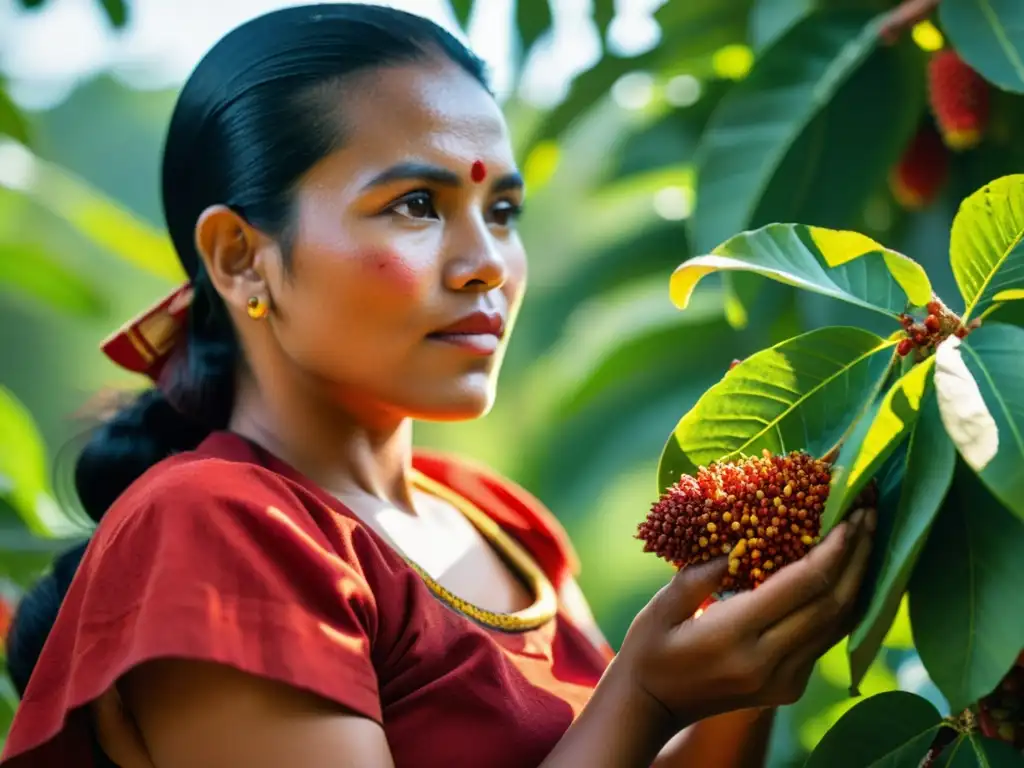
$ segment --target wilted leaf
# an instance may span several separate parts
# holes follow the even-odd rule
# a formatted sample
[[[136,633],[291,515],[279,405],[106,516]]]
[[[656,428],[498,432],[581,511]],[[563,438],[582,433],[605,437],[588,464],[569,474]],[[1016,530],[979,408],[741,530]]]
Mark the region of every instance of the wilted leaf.
[[[1009,509],[1024,520],[1024,473],[1020,469],[1024,462],[1024,329],[1000,323],[989,323],[976,330],[964,341],[950,336],[937,349],[936,384],[943,421],[961,455],[995,496]]]
[[[664,448],[659,469],[659,492],[699,466],[742,455],[755,455],[765,448],[776,454],[801,449],[819,457],[832,448],[871,398],[892,360],[894,343],[857,328],[831,327],[805,333],[748,357],[712,386],[679,422]]]
[[[902,691],[892,691],[871,696],[849,710],[824,736],[806,763],[804,768],[915,768],[928,751],[932,742],[942,725],[941,716],[932,704],[922,697]]]
[[[949,702],[951,711],[957,712],[993,690],[1013,664],[1024,645],[1024,612],[1006,609],[1019,604],[1021,587],[1024,582],[1024,559],[1020,555],[1019,546],[1024,537],[1024,523],[1000,505],[965,464],[959,464],[952,488],[939,514],[913,574],[910,586],[910,612],[915,644],[927,672]]]
[[[950,245],[951,265],[966,306],[964,319],[981,314],[1001,295],[1024,288],[1024,180],[1024,175],[1012,175],[1000,178],[986,185],[963,201],[953,223]]]
[[[939,17],[944,31],[957,51],[968,63],[988,80],[1005,90],[1024,94],[1024,6],[1017,0],[944,0],[939,6]]]
[[[822,517],[822,534],[827,533],[839,522],[857,495],[875,475],[884,462],[914,426],[918,418],[925,393],[931,382],[934,358],[929,358],[906,373],[888,390],[878,407],[843,444],[834,466],[830,491]]]
[[[852,686],[857,687],[875,658],[899,610],[901,600],[933,522],[951,485],[956,461],[955,449],[944,429],[939,414],[934,388],[929,387],[902,460],[902,482],[896,509],[880,510],[878,529],[874,539],[874,548],[882,550],[881,563],[871,590],[871,599],[867,609],[850,637],[848,645]]]
[[[927,303],[931,297],[931,285],[922,267],[904,255],[883,246],[859,233],[792,224],[771,224],[756,230],[735,235],[709,254],[688,259],[677,268],[670,281],[670,295],[675,305],[685,309],[695,287],[703,277],[717,271],[746,271],[895,317],[910,303],[918,305]]]

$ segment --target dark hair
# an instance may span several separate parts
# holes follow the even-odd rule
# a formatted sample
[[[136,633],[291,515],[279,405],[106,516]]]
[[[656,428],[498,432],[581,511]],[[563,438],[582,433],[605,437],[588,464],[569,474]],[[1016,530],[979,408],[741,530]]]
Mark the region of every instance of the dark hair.
[[[96,430],[77,461],[73,478],[83,508],[96,523],[124,490],[157,462],[173,454],[195,448],[210,432],[225,428],[231,416],[240,351],[226,309],[210,283],[194,245],[194,228],[199,215],[210,205],[225,204],[257,228],[280,239],[287,256],[295,185],[311,167],[341,145],[344,118],[324,119],[338,108],[323,97],[350,75],[365,70],[438,58],[452,61],[487,88],[485,65],[454,37],[429,20],[391,8],[345,3],[290,7],[258,17],[230,32],[207,53],[184,85],[172,115],[164,149],[162,172],[162,201],[169,234],[180,259],[195,288],[184,349],[187,358],[173,368],[175,378],[160,390],[151,390]],[[14,683],[22,693],[84,550],[84,545],[57,559],[52,573],[44,578],[23,598],[7,641],[7,666]]]

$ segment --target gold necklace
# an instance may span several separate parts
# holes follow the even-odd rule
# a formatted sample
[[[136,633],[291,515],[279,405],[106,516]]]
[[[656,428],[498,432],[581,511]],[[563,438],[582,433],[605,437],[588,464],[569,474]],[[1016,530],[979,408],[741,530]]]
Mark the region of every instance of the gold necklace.
[[[410,566],[414,569],[434,595],[451,607],[484,626],[506,632],[523,632],[538,628],[554,618],[557,612],[557,597],[554,587],[533,558],[492,519],[470,501],[453,490],[414,469],[410,478],[415,487],[450,504],[466,517],[488,541],[526,584],[534,598],[534,602],[525,609],[511,613],[499,613],[479,607],[459,597],[433,579],[419,566],[406,558]]]

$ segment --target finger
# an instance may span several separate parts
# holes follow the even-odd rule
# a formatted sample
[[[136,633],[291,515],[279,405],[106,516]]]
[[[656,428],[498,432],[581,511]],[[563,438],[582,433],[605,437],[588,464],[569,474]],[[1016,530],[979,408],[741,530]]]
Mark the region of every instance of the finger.
[[[721,557],[700,564],[687,566],[678,571],[669,584],[665,587],[659,600],[664,606],[664,616],[673,624],[681,623],[690,617],[712,593],[720,587],[727,571],[727,558]]]
[[[749,628],[758,631],[765,630],[819,596],[830,588],[838,576],[849,552],[849,545],[855,523],[852,519],[841,524],[799,561],[786,565],[756,590],[737,596],[732,600],[743,601]]]
[[[852,544],[852,554],[835,581],[835,586],[764,631],[758,641],[759,652],[770,658],[815,658],[829,649],[847,632],[847,620],[854,608],[858,591],[869,561],[872,542],[869,529],[865,524],[855,535]]]

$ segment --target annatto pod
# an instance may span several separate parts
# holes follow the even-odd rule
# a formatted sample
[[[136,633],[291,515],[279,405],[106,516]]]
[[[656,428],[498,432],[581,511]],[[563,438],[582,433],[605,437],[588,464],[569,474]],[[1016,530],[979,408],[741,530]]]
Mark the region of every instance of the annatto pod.
[[[800,451],[775,456],[765,449],[761,457],[750,457],[699,468],[696,476],[684,475],[654,503],[646,519],[638,525],[637,537],[644,542],[644,551],[653,553],[680,568],[727,554],[729,561],[729,572],[721,587],[727,592],[756,588],[778,569],[801,558],[818,542],[822,511],[829,492],[831,464]],[[874,505],[874,486],[858,498],[859,505]]]
[[[989,123],[990,109],[990,88],[983,78],[961,59],[953,49],[945,49],[933,55],[929,61],[928,70],[929,97],[932,112],[938,124],[945,144],[952,149],[960,151],[974,147],[980,142]]]
[[[930,204],[940,193],[948,177],[949,163],[949,153],[941,138],[930,122],[922,124],[897,163],[890,172],[889,185],[894,197],[901,206],[910,210],[920,209]]]

